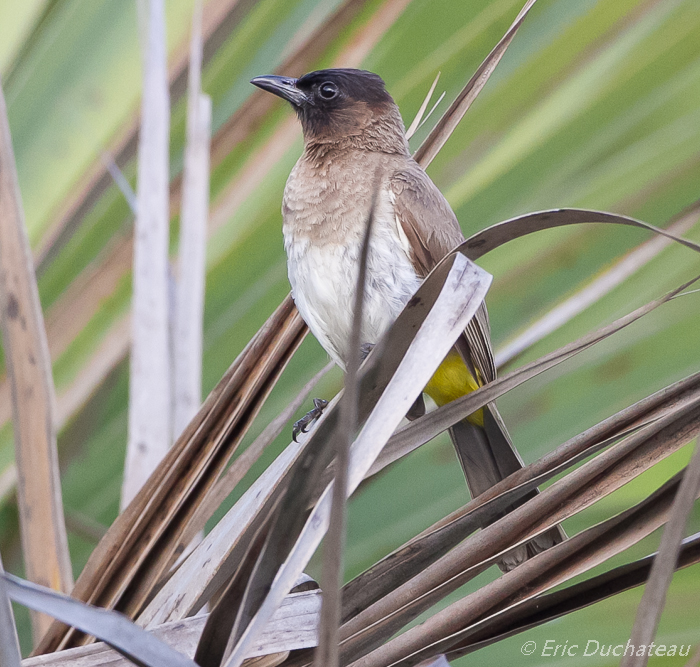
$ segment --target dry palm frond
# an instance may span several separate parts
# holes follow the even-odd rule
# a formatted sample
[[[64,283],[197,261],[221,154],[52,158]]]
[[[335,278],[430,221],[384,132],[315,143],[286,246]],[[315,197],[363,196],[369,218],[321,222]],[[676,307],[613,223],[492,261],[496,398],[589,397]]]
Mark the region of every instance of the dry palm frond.
[[[63,509],[56,442],[55,407],[55,392],[43,318],[27,235],[4,94],[0,86],[0,324],[11,392],[16,458],[20,482],[18,490],[20,525],[26,571],[31,580],[59,591],[68,591],[72,585],[72,572]],[[36,613],[32,618],[34,639],[38,640],[48,627],[52,619]]]
[[[146,485],[111,527],[94,552],[76,584],[73,595],[77,599],[108,608],[115,608],[134,616],[141,610],[153,587],[173,563],[181,535],[202,499],[213,485],[247,430],[286,364],[307,332],[289,297],[270,318],[241,354],[208,398],[194,419],[149,479]],[[56,625],[42,642],[38,651],[45,652],[68,646],[75,640],[65,626]]]
[[[655,554],[612,569],[604,573],[556,592],[536,597],[510,607],[473,625],[465,635],[467,638],[450,648],[449,655],[451,659],[459,657],[511,636],[591,605],[645,583],[649,575]],[[683,540],[676,569],[681,569],[700,562],[700,533]]]
[[[409,667],[432,655],[445,652],[462,638],[462,633],[475,621],[521,599],[528,599],[604,561],[628,547],[664,523],[669,513],[681,479],[680,473],[639,504],[623,513],[570,538],[527,561],[517,568],[439,612],[419,626],[415,627],[364,656],[350,663],[355,667]],[[696,420],[694,435],[700,431],[700,420]]]
[[[345,639],[342,653],[351,661],[372,650],[423,611],[490,565],[503,553],[598,501],[691,440],[700,432],[700,419],[697,415],[700,397],[696,398],[681,414],[662,419],[630,436],[557,482],[517,510],[463,541],[444,556],[378,602],[368,607],[347,623],[342,634]],[[551,549],[516,569],[523,578],[508,591],[534,590],[534,585],[526,573],[539,565],[543,568],[535,571],[538,577],[550,576],[548,586],[557,584],[555,561],[548,561],[562,553],[562,563],[574,557],[567,550],[578,546],[580,535],[563,542],[561,550]],[[452,622],[466,626],[478,617],[456,616],[454,607],[452,615],[446,614],[436,621],[431,632],[453,635]],[[648,530],[637,529],[633,538],[639,539],[660,525],[663,516],[648,524]],[[610,539],[600,537],[602,549],[613,543],[621,534],[619,526],[609,532]],[[658,512],[663,505],[655,499],[649,506]],[[604,560],[620,550],[611,546],[612,552],[603,551]],[[459,608],[475,609],[471,603]],[[379,661],[366,664],[394,664]],[[487,599],[496,604],[496,595]],[[627,548],[627,542],[619,548]]]
[[[168,198],[170,109],[167,76],[166,53],[165,6],[163,0],[143,0],[139,5],[143,71],[141,127],[138,152],[139,160],[133,265],[132,325],[129,383],[129,406],[127,447],[120,508],[126,507],[167,452],[172,442],[172,419],[169,280],[169,221]]]
[[[635,645],[643,644],[647,647],[654,639],[665,603],[668,588],[677,563],[687,522],[695,501],[700,491],[700,446],[696,444],[692,458],[686,469],[676,497],[670,517],[664,530],[659,551],[654,560],[649,577],[630,638],[631,643]],[[627,667],[634,665],[645,665],[647,656],[623,656],[621,664]]]
[[[455,546],[471,533],[532,489],[624,437],[629,436],[686,406],[688,401],[694,401],[700,390],[700,373],[670,386],[612,416],[568,441],[550,453],[499,483],[460,509],[443,519],[348,583],[344,590],[344,621],[349,620],[396,588],[402,583],[410,580]]]

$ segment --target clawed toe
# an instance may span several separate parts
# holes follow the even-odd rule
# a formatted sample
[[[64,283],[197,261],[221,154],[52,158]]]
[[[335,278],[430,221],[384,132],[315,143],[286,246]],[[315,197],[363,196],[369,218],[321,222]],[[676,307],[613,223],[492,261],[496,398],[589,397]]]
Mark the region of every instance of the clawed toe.
[[[300,433],[306,433],[313,422],[322,416],[324,409],[328,406],[328,401],[323,399],[316,398],[312,400],[315,407],[311,410],[303,417],[294,423],[292,434],[294,442],[297,442],[297,438]]]
[[[417,419],[425,415],[426,409],[424,399],[422,393],[415,401],[414,403],[407,413],[406,418],[410,421]]]
[[[360,362],[363,362],[367,357],[376,344],[373,343],[363,343],[360,347]]]

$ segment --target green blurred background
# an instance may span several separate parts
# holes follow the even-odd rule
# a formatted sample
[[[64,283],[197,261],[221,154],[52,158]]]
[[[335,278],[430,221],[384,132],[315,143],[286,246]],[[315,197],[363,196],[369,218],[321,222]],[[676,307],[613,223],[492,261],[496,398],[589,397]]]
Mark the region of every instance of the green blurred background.
[[[0,0],[0,73],[7,102],[26,217],[52,349],[61,427],[59,442],[63,490],[74,570],[77,576],[101,533],[116,517],[126,441],[131,213],[123,195],[104,173],[105,153],[114,157],[134,187],[136,167],[131,133],[138,119],[141,80],[135,0]],[[506,218],[535,210],[567,206],[610,210],[662,225],[700,197],[700,8],[697,0],[539,0],[481,95],[428,171],[451,203],[467,235]],[[300,133],[282,103],[260,116],[245,112],[253,75],[272,73],[305,43],[318,45],[317,34],[340,11],[340,31],[309,68],[356,64],[381,74],[409,124],[438,70],[445,100],[411,142],[414,150],[518,13],[522,0],[208,0],[204,18],[230,7],[206,46],[203,88],[213,99],[214,148],[205,322],[203,391],[208,393],[249,339],[289,290],[282,243],[280,205],[285,180],[302,148]],[[528,463],[599,420],[700,367],[700,293],[678,298],[619,334],[505,396],[499,404],[520,452]],[[540,233],[507,245],[480,261],[496,277],[488,301],[496,349],[650,237],[637,229],[588,225]],[[449,442],[442,436],[382,474],[351,500],[346,575],[353,576],[466,500],[466,488]],[[461,659],[504,664],[615,664],[615,658],[524,656],[519,649],[525,641],[625,643],[642,591],[634,591]],[[698,257],[683,247],[669,247],[630,279],[515,361],[527,362],[663,294],[698,273]],[[0,549],[9,570],[22,573],[15,495],[9,395],[4,379],[0,391]],[[698,642],[700,581],[696,567],[675,577],[658,637],[667,644]],[[687,447],[634,482],[570,520],[566,526],[571,534],[628,507],[668,479],[691,455]],[[310,336],[288,367],[249,435],[248,443],[328,359]],[[187,53],[192,1],[166,1],[168,44],[173,73]],[[171,175],[176,182],[182,167],[185,114],[183,78],[172,77]],[[290,439],[288,428],[245,480],[243,489]],[[613,562],[618,563],[655,550],[658,532]],[[330,398],[343,381],[334,370],[314,393]],[[244,139],[227,147],[221,138],[234,121]],[[178,204],[173,196],[172,253],[177,252]],[[29,642],[27,614],[17,609],[25,650]],[[497,574],[489,570],[466,588],[472,590]],[[651,664],[684,664],[679,657],[651,659]],[[685,234],[700,242],[700,224]]]

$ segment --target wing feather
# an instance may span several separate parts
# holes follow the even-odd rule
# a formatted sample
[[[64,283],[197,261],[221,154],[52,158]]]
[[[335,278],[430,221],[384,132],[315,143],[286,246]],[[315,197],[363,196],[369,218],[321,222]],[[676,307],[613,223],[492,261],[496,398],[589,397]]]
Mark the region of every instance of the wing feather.
[[[410,244],[412,254],[411,259],[418,274],[424,278],[440,260],[464,240],[459,224],[449,204],[422,168],[415,161],[411,160],[391,175],[390,184],[397,220]],[[495,380],[496,372],[490,340],[490,329],[487,310],[483,302],[476,315],[467,327],[465,334],[470,360],[485,382]]]

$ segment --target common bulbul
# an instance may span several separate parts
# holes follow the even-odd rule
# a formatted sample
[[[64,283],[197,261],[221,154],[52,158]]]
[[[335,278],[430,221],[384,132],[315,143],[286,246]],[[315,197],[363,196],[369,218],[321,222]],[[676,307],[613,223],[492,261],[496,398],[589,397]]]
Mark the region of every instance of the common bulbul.
[[[377,74],[355,69],[331,69],[312,72],[297,79],[283,76],[260,76],[250,82],[290,102],[302,125],[305,149],[286,182],[282,205],[284,242],[288,260],[288,272],[295,304],[312,333],[340,367],[345,368],[353,316],[353,306],[363,239],[374,197],[374,222],[368,254],[361,337],[364,346],[375,344],[397,317],[422,280],[441,259],[464,240],[459,224],[445,197],[411,156],[400,111]],[[452,427],[449,431],[473,498],[523,466],[494,403],[488,405]],[[440,407],[496,378],[487,311],[484,304],[424,390]],[[507,556],[500,564],[503,569],[510,569],[531,555],[561,541],[562,533],[555,527]]]

